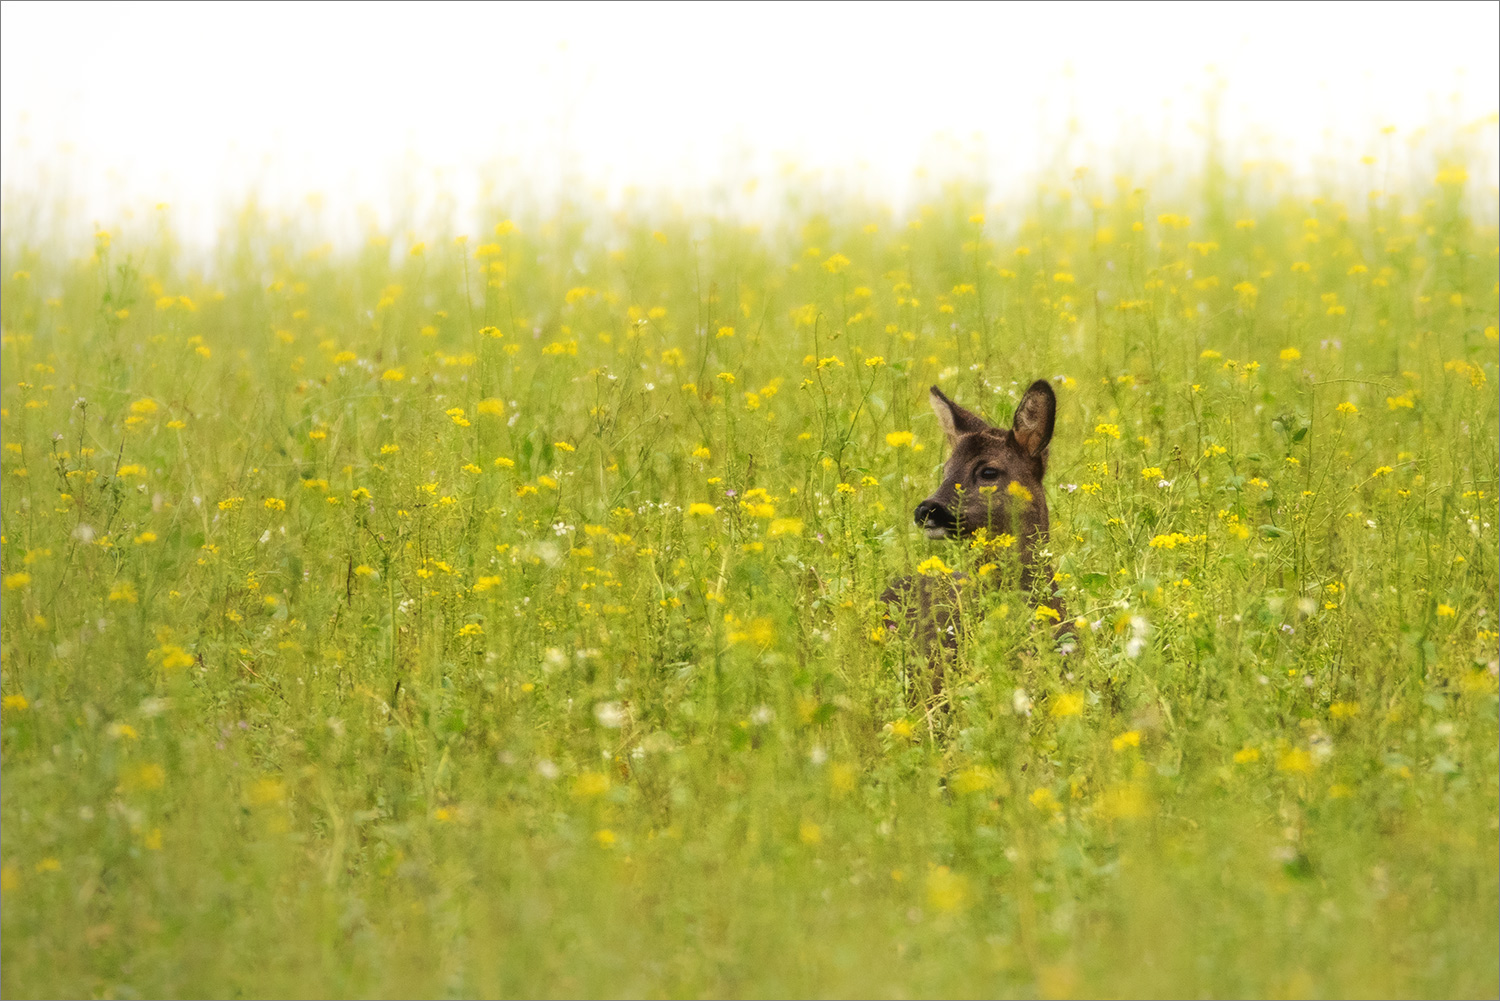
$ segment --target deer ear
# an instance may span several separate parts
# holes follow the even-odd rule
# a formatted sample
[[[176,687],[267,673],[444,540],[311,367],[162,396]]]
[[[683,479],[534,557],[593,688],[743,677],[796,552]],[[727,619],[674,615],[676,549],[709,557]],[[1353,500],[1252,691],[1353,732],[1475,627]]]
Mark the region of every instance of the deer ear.
[[[1044,455],[1054,433],[1056,413],[1056,396],[1049,383],[1044,380],[1037,380],[1027,390],[1016,410],[1013,423],[1013,434],[1017,444],[1030,456],[1039,457]]]
[[[982,417],[956,404],[947,398],[937,387],[933,385],[930,389],[930,403],[951,445],[955,443],[961,435],[985,430],[991,426]]]

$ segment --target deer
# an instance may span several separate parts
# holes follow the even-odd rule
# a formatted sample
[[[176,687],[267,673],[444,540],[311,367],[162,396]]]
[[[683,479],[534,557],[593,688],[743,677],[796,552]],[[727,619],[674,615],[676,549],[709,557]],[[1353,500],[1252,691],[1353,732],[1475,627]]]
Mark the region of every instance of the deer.
[[[1056,421],[1057,397],[1047,380],[1037,380],[1029,386],[1017,407],[1010,429],[996,427],[978,414],[953,402],[936,385],[930,388],[929,399],[950,448],[939,489],[915,507],[914,520],[930,539],[955,540],[1012,536],[1018,557],[1020,589],[1030,595],[1046,595],[1041,603],[1058,623],[1067,623],[1045,552],[1048,543],[1049,517],[1043,482]],[[931,666],[932,697],[941,704],[944,667],[956,658],[965,594],[973,594],[973,579],[962,573],[906,576],[894,581],[881,597],[887,608],[886,627],[899,633],[904,625]]]

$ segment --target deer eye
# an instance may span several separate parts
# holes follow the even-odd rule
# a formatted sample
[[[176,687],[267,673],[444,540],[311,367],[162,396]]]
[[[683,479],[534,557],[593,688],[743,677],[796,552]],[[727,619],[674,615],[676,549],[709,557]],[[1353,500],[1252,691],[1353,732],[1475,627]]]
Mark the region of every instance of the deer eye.
[[[1001,478],[1002,472],[999,468],[991,466],[985,466],[979,472],[979,478],[984,481],[993,482]]]

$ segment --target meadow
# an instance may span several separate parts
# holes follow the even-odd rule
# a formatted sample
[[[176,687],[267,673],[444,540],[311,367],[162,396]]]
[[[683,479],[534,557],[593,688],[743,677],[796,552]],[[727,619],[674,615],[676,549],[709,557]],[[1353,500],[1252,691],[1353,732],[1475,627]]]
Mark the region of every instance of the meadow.
[[[25,200],[8,205],[2,245],[3,747],[0,990],[16,996],[444,995],[1493,996],[1500,990],[1500,762],[1497,758],[1497,237],[1495,191],[1461,143],[1415,151],[1409,172],[1377,156],[1310,187],[1264,165],[1216,165],[1157,184],[1078,171],[1009,203],[955,181],[907,212],[809,187],[760,223],[660,204],[493,204],[470,230],[375,231],[345,246],[306,220],[246,208],[205,252],[179,244],[164,205],[68,246]],[[1060,405],[1048,476],[1052,565],[1077,646],[1059,648],[1048,612],[1005,585],[972,589],[944,706],[907,696],[920,654],[884,628],[880,592],[900,573],[1008,575],[1014,541],[931,542],[911,522],[946,456],[927,387],[1004,423],[1033,378],[1050,379]]]

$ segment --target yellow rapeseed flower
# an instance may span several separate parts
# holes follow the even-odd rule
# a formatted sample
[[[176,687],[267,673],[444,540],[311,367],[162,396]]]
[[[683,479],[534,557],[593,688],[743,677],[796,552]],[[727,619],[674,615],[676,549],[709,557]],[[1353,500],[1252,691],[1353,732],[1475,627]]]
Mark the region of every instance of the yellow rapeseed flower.
[[[1044,786],[1036,789],[1028,797],[1028,801],[1041,812],[1051,814],[1059,813],[1061,809],[1060,805],[1051,789]]]
[[[968,882],[961,876],[952,872],[947,866],[937,866],[929,873],[926,881],[927,901],[932,910],[941,913],[957,911],[967,906],[969,899]]]
[[[953,569],[944,563],[940,556],[934,555],[920,562],[916,568],[917,572],[926,576],[947,575],[953,573]]]
[[[1278,755],[1277,762],[1278,771],[1295,774],[1310,774],[1315,767],[1315,763],[1310,753],[1303,748],[1290,748]]]
[[[609,790],[610,784],[608,777],[604,773],[590,771],[580,774],[572,782],[572,794],[576,797],[582,799],[594,798],[601,796]]]
[[[885,729],[893,736],[905,740],[910,739],[914,732],[913,727],[910,721],[905,719],[898,719],[887,724]]]
[[[246,792],[246,799],[250,806],[264,807],[282,803],[286,797],[286,788],[283,782],[273,777],[263,777],[252,783]]]
[[[192,666],[196,662],[193,656],[180,646],[173,644],[165,644],[153,652],[153,656],[157,659],[163,669],[169,671],[173,671]]]
[[[166,775],[165,770],[161,765],[153,763],[143,763],[127,770],[123,773],[120,789],[125,792],[154,791],[164,787]]]
[[[1050,700],[1049,714],[1054,717],[1064,717],[1082,714],[1085,704],[1085,700],[1082,694],[1062,692],[1056,695]]]

